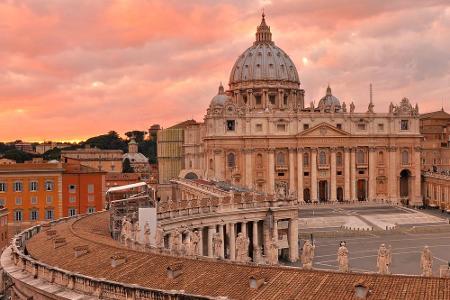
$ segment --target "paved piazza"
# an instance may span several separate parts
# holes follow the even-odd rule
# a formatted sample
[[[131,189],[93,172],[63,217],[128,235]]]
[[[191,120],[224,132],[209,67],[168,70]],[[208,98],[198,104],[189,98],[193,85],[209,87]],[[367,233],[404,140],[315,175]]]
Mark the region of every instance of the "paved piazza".
[[[392,246],[393,257],[391,271],[395,274],[403,274],[420,275],[419,265],[421,252],[424,246],[428,245],[434,256],[433,267],[433,274],[439,275],[439,265],[446,265],[450,260],[450,227],[443,232],[417,233],[409,233],[408,229],[414,227],[439,227],[441,231],[448,223],[447,215],[443,214],[441,218],[436,210],[431,212],[400,207],[380,206],[376,207],[363,207],[302,209],[299,213],[299,226],[300,232],[309,232],[313,233],[314,242],[316,246],[314,262],[314,267],[320,269],[337,269],[336,254],[340,241],[346,241],[349,253],[350,269],[357,272],[377,272],[376,262],[378,249],[381,243]],[[333,231],[346,224],[366,228],[375,227],[375,230],[363,236],[357,236],[327,238],[321,237],[319,232]],[[402,230],[389,233],[381,229],[396,223]]]

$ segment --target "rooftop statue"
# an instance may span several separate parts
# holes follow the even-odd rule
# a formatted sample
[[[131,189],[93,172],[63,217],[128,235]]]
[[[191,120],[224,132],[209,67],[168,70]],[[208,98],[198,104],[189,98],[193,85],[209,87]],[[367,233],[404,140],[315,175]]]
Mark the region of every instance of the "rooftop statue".
[[[312,244],[310,240],[306,240],[303,246],[301,257],[301,261],[304,269],[312,269],[313,260],[314,256],[315,249],[315,245]]]
[[[151,231],[150,226],[148,222],[146,222],[144,226],[144,245],[150,245],[150,241]]]
[[[223,256],[222,253],[222,246],[223,242],[220,233],[215,233],[213,237],[213,247],[214,257],[216,258],[220,258]]]
[[[164,231],[159,223],[158,222],[155,234],[155,245],[157,249],[163,249],[164,247]]]
[[[272,239],[269,245],[269,250],[268,263],[271,265],[276,265],[278,262],[278,249],[279,247],[277,242],[275,238],[272,238]]]
[[[192,251],[191,249],[193,255],[201,255],[200,251],[199,250],[200,235],[198,231],[196,230],[195,230],[192,235],[191,239],[192,247]]]
[[[378,251],[377,263],[378,271],[379,274],[390,274],[390,267],[392,258],[391,255],[391,247],[387,248],[386,248],[385,244],[381,244],[381,245]]]
[[[422,271],[422,276],[432,276],[432,266],[433,256],[428,246],[425,246],[421,254],[420,266]]]
[[[348,272],[349,270],[349,260],[348,255],[349,257],[349,252],[346,246],[346,244],[345,242],[341,242],[337,254],[337,258],[339,270],[341,272]]]

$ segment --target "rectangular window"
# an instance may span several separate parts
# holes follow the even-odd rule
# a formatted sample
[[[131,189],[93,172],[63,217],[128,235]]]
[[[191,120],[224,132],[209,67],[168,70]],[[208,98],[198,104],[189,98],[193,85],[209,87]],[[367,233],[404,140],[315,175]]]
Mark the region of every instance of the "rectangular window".
[[[275,95],[269,95],[269,100],[272,105],[275,105]]]
[[[357,126],[358,130],[366,130],[366,124],[364,123],[359,123]]]
[[[14,191],[17,192],[22,192],[23,186],[22,182],[17,181],[17,182],[14,183]]]
[[[89,207],[88,209],[88,213],[94,213],[96,211],[95,208],[96,207]]]
[[[227,120],[227,124],[226,122],[227,127],[227,131],[235,131],[235,120]]]
[[[94,184],[88,184],[88,193],[94,193]]]
[[[93,195],[88,195],[88,201],[94,201],[95,200],[95,196]]]
[[[37,191],[38,189],[38,182],[36,181],[31,181],[30,184],[30,191]]]
[[[277,131],[280,132],[285,132],[286,130],[286,124],[278,124],[276,125],[277,127]]]
[[[76,202],[76,197],[74,196],[69,196],[69,202],[72,203]]]
[[[279,172],[278,175],[280,177],[282,177],[286,174],[283,172]]]
[[[261,105],[261,95],[256,95],[255,97],[255,101],[256,105]]]
[[[23,212],[19,210],[16,210],[14,214],[14,220],[17,221],[22,221],[23,219]]]
[[[76,213],[76,209],[74,208],[69,208],[68,213],[69,216],[74,216],[78,213]]]
[[[47,220],[53,220],[54,216],[54,211],[52,209],[48,209],[48,211],[47,209],[45,213],[46,219]]]
[[[378,124],[378,130],[380,131],[384,131],[384,124]]]
[[[46,203],[48,204],[52,204],[53,200],[53,196],[51,195],[47,195],[46,198]]]
[[[38,200],[37,196],[32,196],[30,199],[31,204],[33,205],[37,205],[38,204]]]
[[[409,128],[409,121],[407,120],[401,120],[401,130],[408,130]]]
[[[45,183],[45,190],[48,191],[53,191],[54,185],[53,181],[49,180],[48,179]]]
[[[75,193],[76,191],[76,185],[72,184],[71,183],[68,187],[70,193]]]
[[[338,123],[337,125],[336,123],[336,128],[342,130],[342,124]]]
[[[39,214],[38,210],[31,210],[30,213],[30,220],[37,221],[35,220],[39,220]]]
[[[309,172],[304,172],[304,176],[307,177],[309,176]]]
[[[309,129],[309,124],[303,124],[303,130],[305,130]]]
[[[258,132],[262,132],[263,129],[262,124],[256,124],[256,131]]]
[[[20,197],[16,197],[15,200],[15,205],[19,206],[22,205],[22,198]]]
[[[4,182],[0,182],[0,192],[6,192],[7,190],[7,184]]]
[[[0,199],[0,207],[4,207],[5,205],[5,199],[1,198]]]
[[[283,105],[286,106],[288,105],[288,97],[286,94],[283,99]]]

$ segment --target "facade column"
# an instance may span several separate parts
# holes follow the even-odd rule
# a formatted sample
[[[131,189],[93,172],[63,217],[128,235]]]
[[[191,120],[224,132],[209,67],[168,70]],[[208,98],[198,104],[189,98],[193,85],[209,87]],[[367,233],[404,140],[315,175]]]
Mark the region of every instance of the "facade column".
[[[331,148],[330,170],[331,180],[331,197],[330,201],[333,202],[337,201],[337,195],[336,197],[337,192],[336,187],[336,148]]]
[[[311,163],[310,161],[311,167],[311,200],[313,203],[318,201],[317,182],[317,149],[312,147],[311,152]]]
[[[295,148],[289,148],[289,194],[290,194],[295,191]]]
[[[264,255],[269,255],[269,247],[271,239],[271,234],[269,225],[267,221],[265,220],[264,219],[263,226],[263,241],[264,251]]]
[[[241,225],[241,232],[244,237],[247,237],[248,236],[247,231],[247,222],[242,222]]]
[[[375,201],[376,199],[376,150],[374,147],[370,147],[369,150],[369,185],[368,187],[369,191],[369,195],[368,200],[371,201]]]
[[[396,160],[397,152],[397,147],[390,147],[388,148],[389,154],[389,171],[388,175],[389,197],[390,200],[395,203],[399,200],[399,196],[397,192],[397,183],[398,185],[397,170]]]
[[[224,230],[224,225],[220,224],[218,225],[220,237],[222,241],[221,253],[220,257],[223,258],[225,258],[225,247]]]
[[[356,201],[357,200],[356,189],[356,148],[352,148],[351,150],[350,157],[351,163],[350,161],[351,179],[351,199],[352,201]]]
[[[208,257],[214,257],[213,244],[213,237],[216,232],[216,230],[215,226],[209,226],[208,229]]]
[[[298,201],[299,203],[304,201],[303,195],[303,191],[304,187],[303,186],[303,174],[304,176],[303,167],[303,148],[298,148],[297,151],[297,193]]]
[[[298,238],[298,218],[294,218],[289,220],[288,231],[289,254],[289,259],[292,263],[297,261],[299,257]]]
[[[252,159],[252,150],[250,149],[244,149],[245,163],[245,184],[247,188],[252,189],[253,185],[253,181]]]
[[[222,161],[222,153],[223,153],[222,149],[215,149],[214,152],[214,176],[216,179],[217,180],[222,180],[224,179],[222,175],[224,173],[223,170],[224,167]]]
[[[229,223],[229,229],[228,233],[229,237],[229,255],[230,255],[229,259],[233,261],[235,260],[235,243],[236,237],[235,228],[235,224],[233,223]]]
[[[344,148],[344,201],[350,201],[351,198],[350,193],[350,152],[349,148]]]
[[[252,241],[253,249],[255,249],[259,246],[258,243],[258,221],[256,220],[257,221],[253,221],[252,228]]]
[[[278,220],[274,218],[273,225],[273,231],[272,236],[275,240],[276,241],[278,242]]]
[[[274,162],[274,149],[269,149],[268,152],[268,194],[274,194],[275,176],[274,171],[275,167]]]
[[[198,251],[199,251],[198,255],[202,256],[204,255],[203,250],[203,229],[202,227],[198,229],[199,235],[199,240]]]
[[[423,204],[421,192],[421,170],[420,155],[421,151],[420,147],[415,147],[413,151],[414,154],[413,159],[415,177],[414,178],[414,182],[412,183],[413,187],[413,196],[411,205],[415,206],[419,206]]]

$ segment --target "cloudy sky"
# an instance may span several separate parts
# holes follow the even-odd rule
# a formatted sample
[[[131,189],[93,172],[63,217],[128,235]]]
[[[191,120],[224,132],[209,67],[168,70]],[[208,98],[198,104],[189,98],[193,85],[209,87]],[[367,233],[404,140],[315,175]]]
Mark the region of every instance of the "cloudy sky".
[[[322,97],[329,82],[337,98],[354,101],[358,110],[366,110],[369,96],[369,83],[374,86],[375,111],[386,112],[390,102],[399,102],[403,96],[418,104],[422,113],[444,108],[450,111],[450,4],[448,0],[301,0],[229,1],[207,0],[188,1],[160,0],[42,0],[36,1],[0,0],[0,142],[19,138],[30,141],[51,140],[78,140],[112,130],[122,133],[131,129],[145,129],[156,122],[166,127],[189,118],[202,119],[210,100],[216,94],[219,81],[226,83],[234,61],[252,43],[263,7],[276,44],[286,51],[296,64],[303,87],[306,91],[306,104]]]

